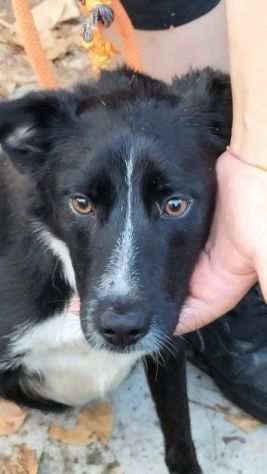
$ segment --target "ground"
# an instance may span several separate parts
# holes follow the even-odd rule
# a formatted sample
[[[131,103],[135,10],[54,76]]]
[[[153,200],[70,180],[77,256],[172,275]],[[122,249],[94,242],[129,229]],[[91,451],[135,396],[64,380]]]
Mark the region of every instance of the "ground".
[[[38,22],[43,45],[49,58],[53,63],[54,73],[60,86],[68,86],[79,80],[86,80],[90,73],[90,69],[86,50],[81,47],[81,21],[79,16],[79,12],[76,0],[28,0],[31,5],[38,5],[44,8],[34,16]],[[22,46],[22,42],[15,25],[11,7],[11,0],[0,0],[0,98],[12,95],[17,95],[37,87],[36,81]],[[62,21],[66,16],[71,19],[68,21]]]
[[[75,447],[48,440],[48,429],[51,425],[59,424],[68,428],[72,427],[75,421],[77,412],[65,415],[45,415],[33,410],[19,433],[8,437],[0,437],[0,456],[13,454],[15,445],[24,444],[37,451],[40,462],[39,474],[168,474],[164,463],[162,437],[141,366],[112,398],[114,417],[114,428],[111,441],[104,446],[99,443],[89,447]],[[199,458],[204,474],[258,474],[266,472],[267,450],[267,428],[260,426],[253,426],[250,419],[222,397],[209,378],[188,365],[190,404],[193,432]],[[246,430],[252,429],[249,434],[238,428],[243,425]]]
[[[161,434],[143,374],[140,367],[113,397],[114,417],[114,428],[111,441],[104,445],[99,443],[89,447],[76,447],[49,440],[48,430],[51,425],[59,424],[66,427],[72,427],[78,415],[76,411],[63,415],[46,415],[32,410],[18,434],[0,437],[0,461],[14,453],[16,446],[24,444],[37,452],[40,474],[167,474],[163,458],[163,448]],[[267,428],[256,425],[235,407],[225,400],[207,376],[200,373],[189,365],[188,369],[190,404],[194,437],[200,462],[205,474],[260,474],[266,472],[267,456]],[[23,50],[14,32],[12,15],[9,0],[0,0],[0,97],[19,95],[36,87],[36,82]],[[79,18],[75,17],[69,22],[55,24],[48,39],[47,48],[48,54],[53,60],[54,68],[61,85],[69,85],[79,78],[86,79],[89,73],[87,57],[81,50],[77,39],[80,29]],[[55,12],[55,6],[59,1],[69,5],[74,0],[36,0],[32,4],[50,2],[49,13]],[[14,471],[2,470],[0,474],[14,474]],[[24,470],[17,474],[30,474]]]

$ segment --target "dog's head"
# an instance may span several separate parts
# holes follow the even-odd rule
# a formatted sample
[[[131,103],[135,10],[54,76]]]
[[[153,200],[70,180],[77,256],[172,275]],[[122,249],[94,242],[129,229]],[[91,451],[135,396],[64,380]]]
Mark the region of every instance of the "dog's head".
[[[90,344],[112,350],[141,350],[145,352],[156,351],[163,337],[173,333],[188,287],[189,279],[208,231],[215,195],[215,161],[228,142],[231,124],[231,105],[229,81],[225,76],[208,70],[193,73],[168,85],[123,69],[112,73],[105,73],[99,82],[78,88],[72,92],[33,93],[21,99],[0,104],[0,141],[15,166],[35,183],[36,194],[30,212],[39,237],[62,261],[65,276],[72,287],[77,287],[81,302],[81,320],[84,333]]]

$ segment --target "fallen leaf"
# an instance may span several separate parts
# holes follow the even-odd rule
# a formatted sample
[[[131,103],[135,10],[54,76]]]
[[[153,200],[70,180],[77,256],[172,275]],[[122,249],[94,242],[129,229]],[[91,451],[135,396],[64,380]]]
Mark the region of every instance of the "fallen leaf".
[[[75,46],[81,47],[81,30],[69,27],[67,30],[59,29],[58,30],[42,29],[39,32],[40,40],[43,47],[46,52],[47,58],[52,61],[66,55],[71,49]],[[2,30],[0,33],[0,42],[16,47],[18,46],[23,48],[23,43],[18,30],[17,34],[9,32],[8,30]]]
[[[0,436],[4,436],[12,434],[17,432],[21,427],[25,420],[27,413],[20,408],[14,403],[4,400],[0,400]]]
[[[63,24],[64,22],[75,19],[80,18],[80,12],[75,0],[45,0],[32,9],[35,24],[39,33],[41,43],[45,50],[48,59],[53,61],[64,56],[76,46],[81,46],[81,26],[79,23],[75,24]],[[20,32],[17,24],[10,24],[0,18],[0,43],[6,44],[10,46],[23,48],[23,42],[21,38]]]
[[[0,96],[2,97],[6,97],[14,93],[16,86],[16,82],[15,84],[12,80],[8,81],[8,84],[0,84]],[[1,419],[1,415],[0,417]],[[1,422],[0,424],[1,426]]]
[[[38,463],[37,459],[36,452],[28,448],[24,445],[22,445],[17,447],[15,454],[10,457],[6,458],[0,458],[0,474],[38,474]]]
[[[3,29],[0,32],[0,43],[6,44],[14,47],[18,47],[16,46],[22,47],[22,44],[18,36],[17,36],[15,31],[11,31]]]
[[[110,439],[112,432],[112,414],[111,407],[106,404],[100,404],[95,407],[83,410],[78,417],[76,426],[71,430],[66,430],[59,426],[52,426],[49,430],[49,437],[53,440],[59,441],[65,444],[76,445],[88,445],[98,441],[106,442]]]
[[[91,473],[89,474],[107,474],[105,468],[105,466],[91,465],[89,467],[89,471],[87,471]]]
[[[74,429],[70,431],[66,431],[63,427],[56,426],[51,428],[49,431],[49,438],[58,441],[64,444],[73,445],[89,445],[95,443],[97,439],[96,435],[86,428],[81,426],[78,426]]]
[[[74,46],[80,44],[80,35],[72,35],[64,37],[57,37],[51,32],[47,31],[40,34],[42,43],[46,52],[48,59],[53,60],[52,61],[66,55],[72,48]]]
[[[45,0],[31,10],[32,12],[36,26],[39,31],[45,31],[54,29],[57,25],[63,22],[79,18],[80,14],[77,4],[74,0]]]
[[[2,18],[0,18],[0,25],[9,30],[12,31],[14,30],[14,24],[12,23],[10,23],[6,21]]]
[[[112,468],[110,471],[109,469],[109,474],[123,474],[123,472],[121,468],[119,467],[116,467]]]
[[[246,433],[252,433],[256,431],[259,428],[263,426],[263,424],[259,421],[254,418],[244,414],[240,415],[237,415],[225,414],[224,418],[233,425],[237,428]]]

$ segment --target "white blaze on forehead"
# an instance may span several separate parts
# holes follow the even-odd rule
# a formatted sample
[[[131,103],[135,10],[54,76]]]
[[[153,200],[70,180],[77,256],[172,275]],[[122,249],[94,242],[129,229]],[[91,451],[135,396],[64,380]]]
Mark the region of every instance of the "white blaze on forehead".
[[[126,208],[124,228],[118,240],[106,270],[101,279],[99,287],[101,291],[101,295],[105,294],[106,295],[126,295],[135,290],[137,285],[137,280],[133,269],[135,253],[133,231],[133,182],[134,160],[132,149],[125,163],[126,167],[126,177],[125,175],[127,189]]]

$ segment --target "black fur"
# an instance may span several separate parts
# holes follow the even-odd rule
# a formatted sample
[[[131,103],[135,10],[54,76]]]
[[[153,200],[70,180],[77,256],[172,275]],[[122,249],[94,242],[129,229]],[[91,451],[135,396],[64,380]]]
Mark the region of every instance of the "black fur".
[[[34,326],[51,317],[66,306],[73,292],[63,275],[62,262],[50,252],[44,250],[33,230],[33,223],[40,223],[69,248],[81,301],[81,322],[84,333],[90,344],[95,344],[100,332],[101,316],[112,306],[118,312],[141,314],[145,321],[145,335],[152,333],[155,326],[159,331],[163,339],[172,335],[180,309],[186,295],[189,279],[208,232],[216,190],[215,167],[216,159],[225,148],[229,140],[231,125],[231,96],[228,76],[208,69],[201,72],[194,72],[173,81],[171,86],[125,69],[110,73],[105,73],[98,82],[78,87],[73,91],[32,93],[19,100],[0,103],[0,141],[5,152],[0,161],[0,241],[0,360],[8,358],[9,338],[17,325],[30,320]],[[195,456],[191,437],[185,385],[183,356],[177,356],[177,360],[169,359],[167,368],[160,367],[157,380],[153,374],[154,363],[151,359],[148,364],[148,378],[164,432],[166,444],[166,459],[171,473],[196,474],[200,472]],[[133,150],[135,169],[133,183],[134,200],[132,216],[136,247],[135,268],[140,283],[137,296],[124,298],[98,298],[95,288],[109,261],[125,219],[125,162]],[[22,365],[0,371],[0,395],[33,406],[58,408],[58,404],[23,389],[21,382],[27,378]],[[191,202],[191,208],[182,219],[171,218],[160,211],[166,200],[174,196],[181,196]],[[94,204],[95,213],[86,217],[78,217],[70,211],[69,200],[76,192],[89,196]],[[88,322],[88,308],[92,300],[98,302]],[[141,341],[126,350],[148,349]],[[102,346],[109,350],[122,351],[126,348],[115,348],[105,341]]]

